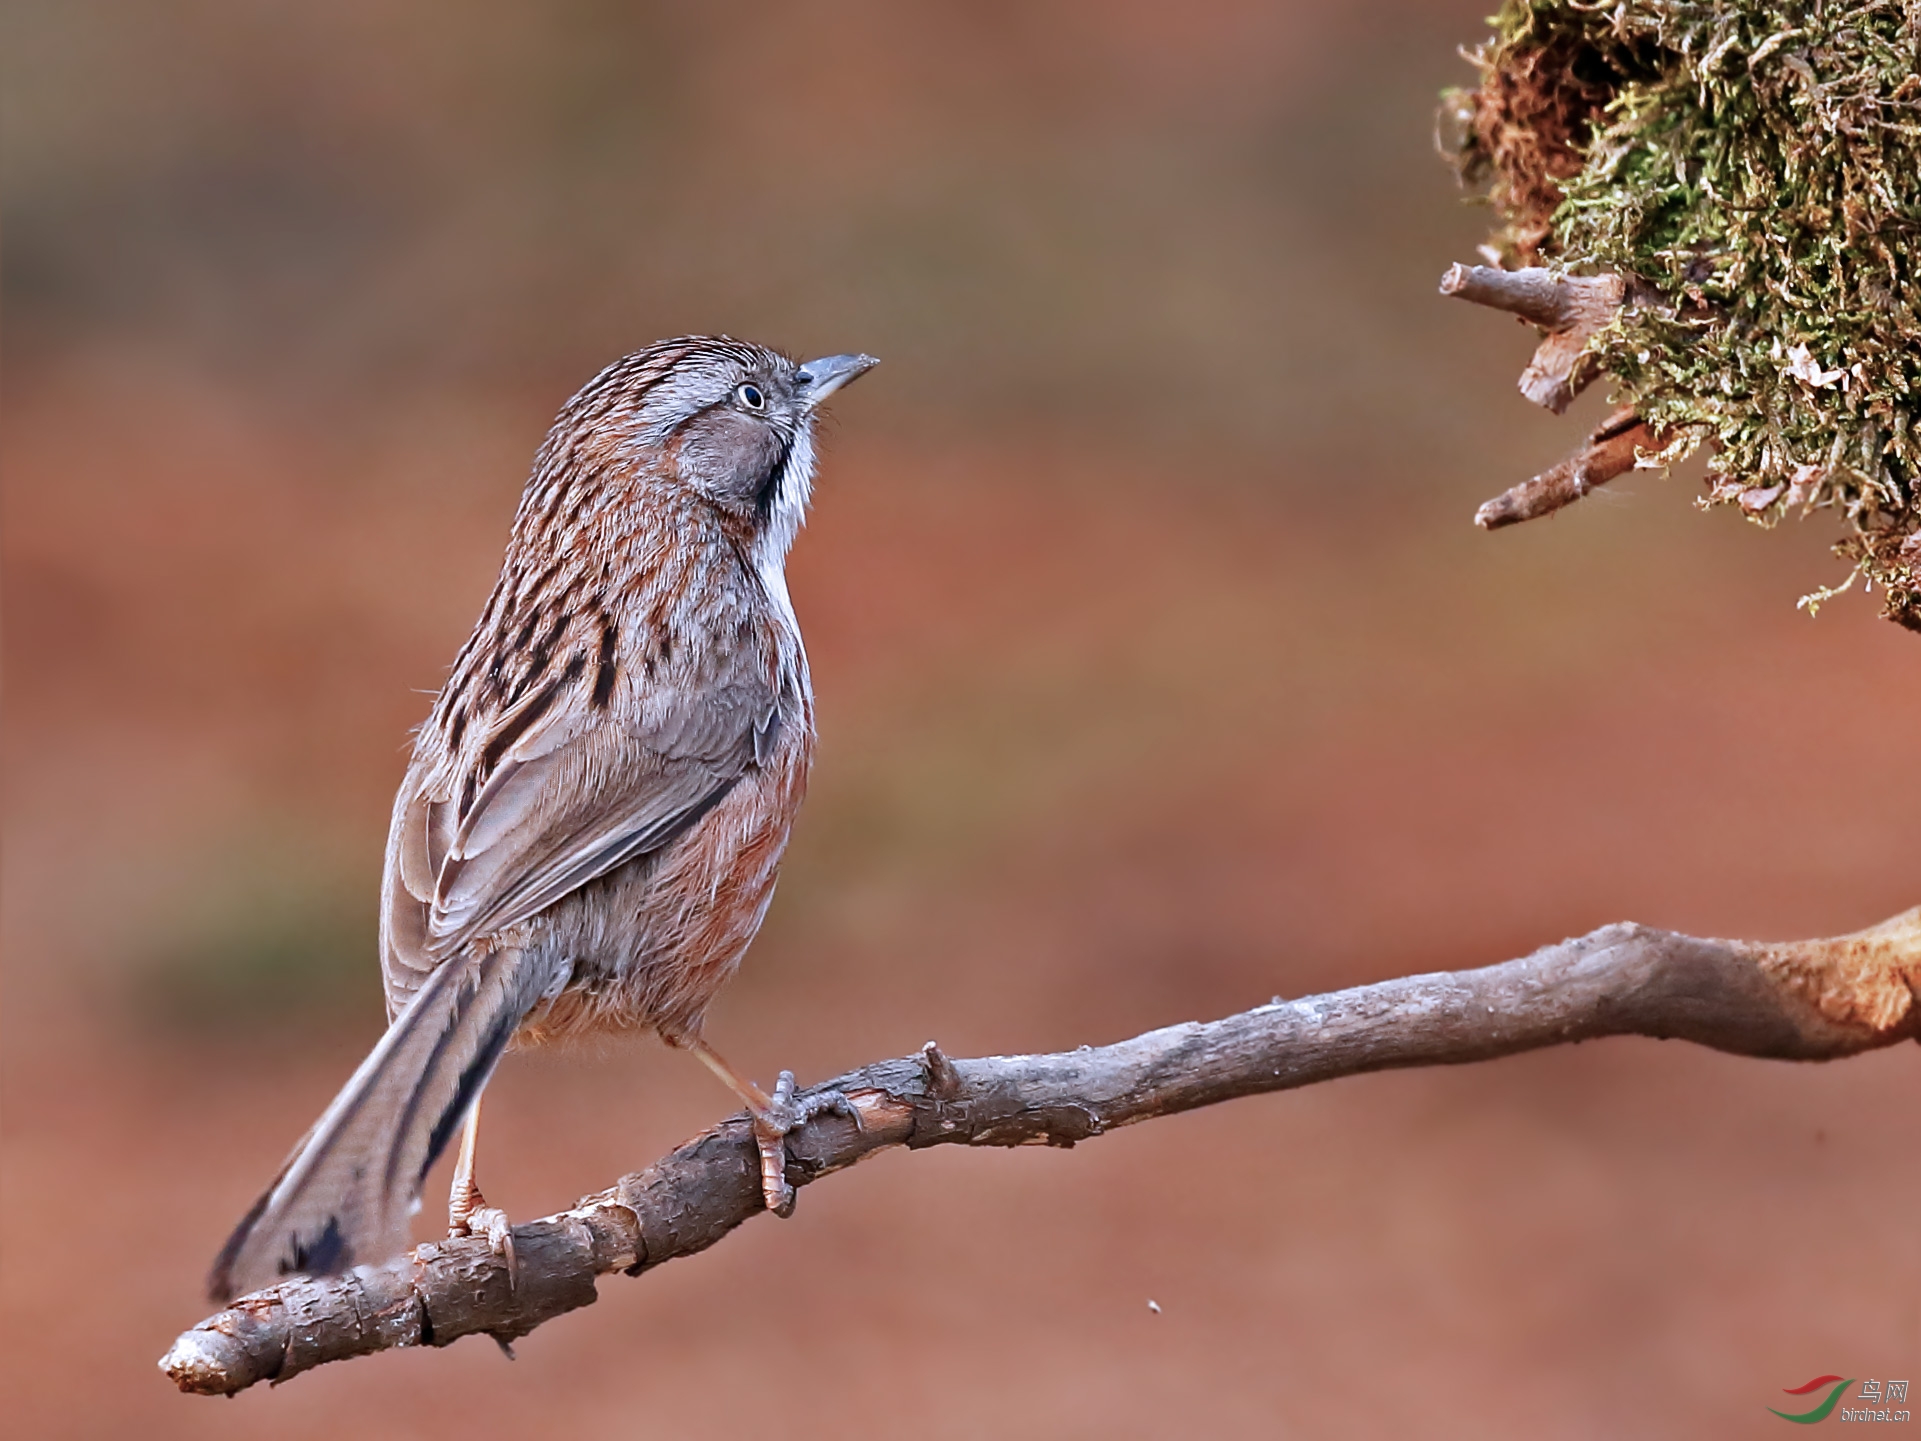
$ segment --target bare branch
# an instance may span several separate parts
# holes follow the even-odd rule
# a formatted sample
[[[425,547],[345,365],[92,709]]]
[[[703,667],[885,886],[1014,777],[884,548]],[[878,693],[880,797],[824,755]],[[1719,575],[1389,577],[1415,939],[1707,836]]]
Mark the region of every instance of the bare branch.
[[[1515,314],[1546,332],[1518,383],[1525,397],[1559,415],[1599,372],[1588,346],[1592,338],[1619,315],[1624,305],[1637,303],[1627,281],[1617,274],[1581,278],[1537,266],[1513,271],[1456,263],[1442,277],[1440,293]],[[1667,438],[1654,436],[1629,407],[1615,410],[1578,450],[1558,464],[1481,506],[1474,519],[1483,529],[1494,529],[1554,512],[1635,466],[1640,449],[1658,450]]]
[[[1783,944],[1702,940],[1623,922],[1487,969],[1409,977],[1261,1008],[1213,1022],[1175,1025],[1108,1046],[1047,1055],[950,1060],[932,1042],[917,1056],[872,1064],[829,1083],[853,1099],[863,1123],[823,1115],[789,1136],[790,1178],[799,1187],[891,1146],[1073,1144],[1122,1126],[1251,1094],[1288,1089],[1369,1071],[1475,1061],[1621,1033],[1684,1039],[1739,1055],[1809,1060],[1838,1058],[1921,1037],[1921,908],[1851,937]],[[324,1279],[297,1278],[243,1298],[179,1337],[159,1366],[183,1391],[226,1395],[335,1361],[394,1347],[447,1344],[478,1331],[505,1343],[596,1298],[595,1277],[615,1271],[636,1273],[702,1250],[762,1211],[757,1154],[745,1117],[735,1117],[568,1211],[514,1227],[515,1274],[478,1237],[430,1244],[391,1264]]]
[[[1627,283],[1617,274],[1582,278],[1539,267],[1511,271],[1455,263],[1440,282],[1440,293],[1515,314],[1546,332],[1519,381],[1519,389],[1531,401],[1559,415],[1599,372],[1587,349],[1590,339],[1614,319],[1628,298]]]
[[[1549,514],[1581,498],[1593,489],[1634,468],[1641,451],[1658,452],[1663,442],[1642,423],[1630,406],[1616,410],[1588,436],[1581,448],[1548,470],[1486,502],[1476,511],[1475,524],[1490,530]]]
[[[1619,306],[1624,289],[1620,276],[1577,277],[1539,266],[1510,271],[1487,266],[1454,263],[1440,281],[1440,293],[1512,313],[1548,331],[1565,330],[1582,323],[1604,323]]]

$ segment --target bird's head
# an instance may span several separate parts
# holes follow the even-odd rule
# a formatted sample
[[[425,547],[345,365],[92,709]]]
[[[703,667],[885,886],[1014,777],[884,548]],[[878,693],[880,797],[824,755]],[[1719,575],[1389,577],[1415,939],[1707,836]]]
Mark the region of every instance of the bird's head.
[[[622,460],[639,464],[662,480],[686,486],[783,550],[801,521],[810,493],[814,461],[812,434],[817,409],[828,397],[878,363],[873,357],[851,353],[797,363],[772,349],[724,337],[685,337],[659,343],[609,366],[568,403],[554,436],[591,434],[603,444],[611,440]]]

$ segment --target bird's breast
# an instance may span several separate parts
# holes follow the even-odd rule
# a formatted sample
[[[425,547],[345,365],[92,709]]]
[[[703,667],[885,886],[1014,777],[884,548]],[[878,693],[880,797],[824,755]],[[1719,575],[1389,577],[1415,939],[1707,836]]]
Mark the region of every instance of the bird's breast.
[[[811,723],[784,727],[765,764],[752,767],[694,826],[661,852],[629,863],[570,895],[529,923],[529,942],[571,968],[571,983],[550,1005],[531,1016],[520,1037],[522,1044],[602,1031],[656,1028],[672,1034],[696,1034],[707,1006],[737,968],[766,915],[796,814],[804,797],[814,747]]]

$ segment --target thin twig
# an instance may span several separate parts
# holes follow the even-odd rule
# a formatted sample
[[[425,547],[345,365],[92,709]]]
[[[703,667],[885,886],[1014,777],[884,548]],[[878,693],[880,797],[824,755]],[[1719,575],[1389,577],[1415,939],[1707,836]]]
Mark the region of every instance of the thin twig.
[[[1579,449],[1548,470],[1514,486],[1501,495],[1484,503],[1476,512],[1475,524],[1489,530],[1544,516],[1578,500],[1593,489],[1636,467],[1641,451],[1657,452],[1663,443],[1640,421],[1631,407],[1619,408],[1588,436]]]
[[[862,1122],[824,1114],[789,1136],[789,1178],[800,1187],[888,1147],[1071,1145],[1122,1126],[1251,1094],[1288,1089],[1364,1072],[1484,1060],[1590,1038],[1624,1034],[1684,1039],[1739,1055],[1809,1060],[1842,1058],[1921,1036],[1921,908],[1851,937],[1783,944],[1702,940],[1623,922],[1487,969],[1409,977],[1260,1008],[1213,1022],[1176,1025],[1103,1047],[1054,1054],[950,1060],[931,1042],[919,1055],[872,1064],[828,1083],[854,1101]],[[733,1118],[568,1211],[514,1227],[515,1276],[481,1237],[432,1243],[391,1264],[330,1278],[297,1278],[242,1298],[178,1338],[159,1366],[183,1391],[224,1395],[349,1357],[486,1333],[502,1344],[596,1298],[595,1277],[619,1270],[633,1275],[706,1248],[763,1210],[756,1147],[745,1116]]]
[[[1628,300],[1628,286],[1621,275],[1575,276],[1539,267],[1511,271],[1455,263],[1440,282],[1440,293],[1514,314],[1539,327],[1545,335],[1518,382],[1520,390],[1531,401],[1559,415],[1599,372],[1587,347],[1594,336],[1614,319]]]

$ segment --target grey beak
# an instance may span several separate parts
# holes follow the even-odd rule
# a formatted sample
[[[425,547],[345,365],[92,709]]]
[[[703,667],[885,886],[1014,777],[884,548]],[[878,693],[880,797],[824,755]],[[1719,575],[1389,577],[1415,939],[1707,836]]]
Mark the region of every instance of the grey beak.
[[[795,376],[798,397],[810,410],[879,363],[876,358],[863,354],[842,354],[808,361],[799,368]]]

